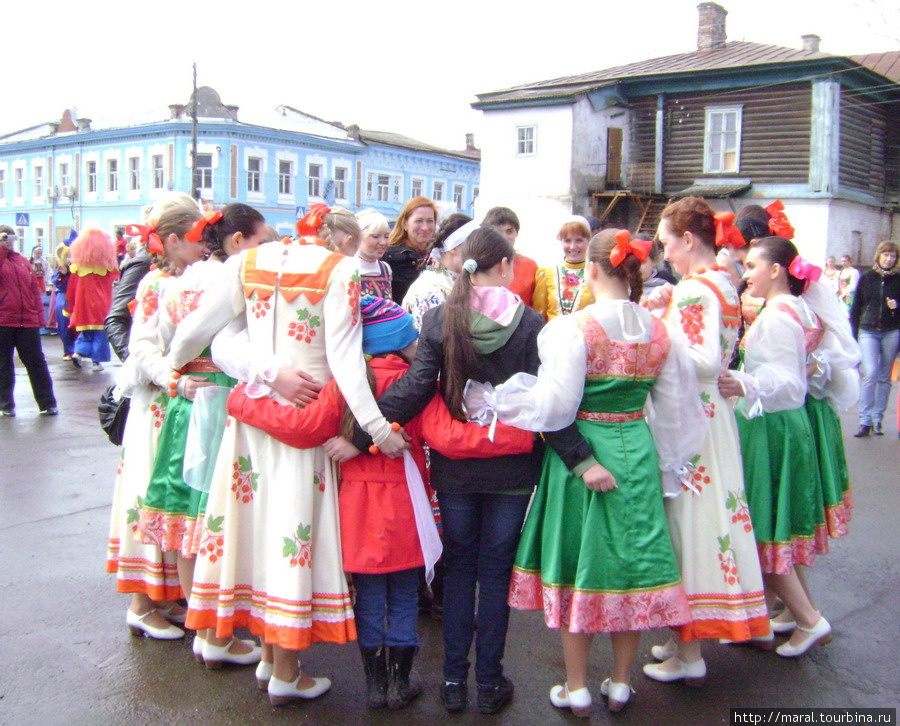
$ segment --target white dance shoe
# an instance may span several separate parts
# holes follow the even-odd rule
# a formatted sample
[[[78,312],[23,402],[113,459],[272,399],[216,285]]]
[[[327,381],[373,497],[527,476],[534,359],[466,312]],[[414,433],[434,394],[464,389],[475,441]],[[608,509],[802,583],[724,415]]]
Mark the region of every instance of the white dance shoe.
[[[635,692],[633,688],[628,684],[616,682],[612,682],[610,678],[606,678],[601,685],[601,695],[607,698],[607,707],[610,712],[619,712],[626,706],[630,699],[631,694]]]
[[[647,664],[643,666],[643,671],[649,678],[662,682],[671,682],[683,679],[688,686],[697,687],[702,685],[706,676],[706,669],[705,662],[702,658],[692,663],[687,663],[674,656],[673,658],[676,668],[671,670],[663,667],[665,663],[653,664]]]
[[[573,714],[581,718],[589,718],[592,704],[592,697],[587,687],[583,687],[572,691],[569,690],[567,684],[553,686],[550,691],[549,697],[552,704],[558,708],[570,708]]]
[[[202,640],[202,657],[207,669],[220,669],[224,664],[241,665],[254,665],[261,661],[262,649],[252,640],[243,638],[242,642],[251,647],[251,651],[244,653],[230,653],[229,649],[236,639],[232,638],[225,646],[217,646]]]
[[[677,654],[677,645],[674,640],[669,640],[666,644],[652,646],[651,651],[652,657],[658,661],[665,661]]]
[[[331,681],[327,678],[313,678],[314,683],[311,687],[304,689],[297,688],[302,676],[302,672],[295,681],[291,682],[282,681],[273,675],[268,682],[268,691],[270,703],[274,706],[286,705],[297,699],[314,699],[326,693],[331,688]]]
[[[145,635],[151,638],[163,640],[174,640],[183,638],[185,634],[183,630],[172,624],[168,624],[166,628],[160,628],[146,623],[145,619],[157,611],[153,609],[142,615],[138,615],[129,609],[126,611],[126,623],[133,636],[139,637]]]
[[[797,645],[791,644],[789,640],[776,649],[777,654],[784,657],[797,657],[804,654],[816,644],[820,644],[824,645],[830,642],[832,638],[832,630],[830,625],[824,617],[820,617],[814,628],[808,629],[804,628],[798,625],[796,629],[808,635],[807,637]]]
[[[259,690],[264,691],[268,691],[269,682],[273,675],[274,665],[261,660],[256,669],[255,676]]]

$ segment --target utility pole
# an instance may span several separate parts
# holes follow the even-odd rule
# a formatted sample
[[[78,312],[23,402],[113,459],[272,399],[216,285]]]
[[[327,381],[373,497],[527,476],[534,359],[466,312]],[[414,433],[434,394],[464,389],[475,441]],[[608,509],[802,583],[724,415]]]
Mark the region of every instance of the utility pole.
[[[191,172],[192,185],[191,196],[198,201],[200,200],[200,183],[198,178],[197,165],[197,67],[196,62],[193,65],[193,88],[191,110],[192,132],[191,137],[192,147]]]

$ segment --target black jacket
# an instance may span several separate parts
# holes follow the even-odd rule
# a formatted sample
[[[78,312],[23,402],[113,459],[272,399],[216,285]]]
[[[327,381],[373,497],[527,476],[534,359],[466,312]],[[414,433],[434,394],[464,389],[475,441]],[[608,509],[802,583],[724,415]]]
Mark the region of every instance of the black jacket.
[[[900,329],[900,272],[888,275],[882,275],[873,268],[861,274],[854,296],[850,314],[850,321],[854,336],[857,337],[860,329],[883,333]],[[892,298],[898,302],[898,307],[892,310],[887,305],[886,298]]]
[[[104,326],[107,337],[117,356],[124,362],[128,356],[128,345],[133,317],[128,307],[135,298],[139,283],[148,272],[151,264],[150,258],[145,250],[124,263],[120,271],[120,277],[114,286],[113,299],[110,310],[105,319]]]
[[[387,248],[382,260],[390,266],[392,273],[391,287],[393,300],[398,304],[402,304],[403,299],[412,283],[418,278],[421,272],[418,265],[424,256],[408,245],[404,244]]]
[[[540,475],[543,447],[537,445],[531,454],[502,456],[486,459],[451,459],[431,450],[431,484],[436,491],[474,492],[522,490],[536,485]],[[422,410],[434,395],[438,377],[443,367],[444,309],[443,305],[428,310],[423,319],[417,354],[409,371],[383,393],[378,400],[379,407],[388,420],[405,424]],[[543,325],[543,318],[531,308],[526,308],[517,328],[505,345],[493,353],[478,356],[477,368],[470,377],[475,380],[499,385],[518,372],[536,373],[539,365],[536,338]],[[566,429],[544,436],[567,466],[573,468],[594,454],[574,424]],[[366,451],[372,440],[358,426],[353,443],[362,451]]]

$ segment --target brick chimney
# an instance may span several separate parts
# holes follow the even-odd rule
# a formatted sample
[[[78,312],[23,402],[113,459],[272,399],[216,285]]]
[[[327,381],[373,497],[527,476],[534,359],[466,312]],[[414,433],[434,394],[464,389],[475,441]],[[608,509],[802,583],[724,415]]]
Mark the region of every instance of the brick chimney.
[[[817,53],[820,52],[820,44],[821,40],[820,36],[813,34],[806,34],[801,37],[803,45],[803,50]]]
[[[472,151],[476,150],[474,142],[474,133],[465,133],[466,145],[466,151]]]
[[[699,16],[698,37],[698,52],[707,52],[724,47],[726,42],[725,22],[727,11],[722,6],[712,2],[705,2],[698,5]]]

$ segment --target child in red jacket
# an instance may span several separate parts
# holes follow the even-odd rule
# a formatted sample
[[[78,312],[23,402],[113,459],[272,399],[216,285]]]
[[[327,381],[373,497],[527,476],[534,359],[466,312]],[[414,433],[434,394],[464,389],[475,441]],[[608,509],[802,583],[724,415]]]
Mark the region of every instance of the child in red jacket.
[[[342,464],[339,500],[344,571],[353,573],[356,596],[354,612],[367,681],[369,707],[402,708],[421,693],[421,685],[410,674],[418,643],[416,628],[419,583],[418,568],[433,566],[436,555],[429,543],[438,542],[434,526],[422,479],[426,475],[423,442],[451,458],[491,457],[532,451],[533,434],[498,424],[491,440],[488,428],[454,420],[438,393],[424,411],[405,426],[417,472],[407,475],[408,458],[391,459],[381,454],[351,458]],[[281,442],[300,448],[320,446],[354,424],[334,380],[324,387],[316,401],[301,410],[269,399],[251,399],[240,385],[229,396],[228,411],[236,419],[264,430]],[[364,353],[370,357],[369,366],[376,397],[405,373],[416,351],[417,335],[412,316],[390,300],[365,295],[361,302]],[[334,441],[341,446],[349,446],[345,441]]]

